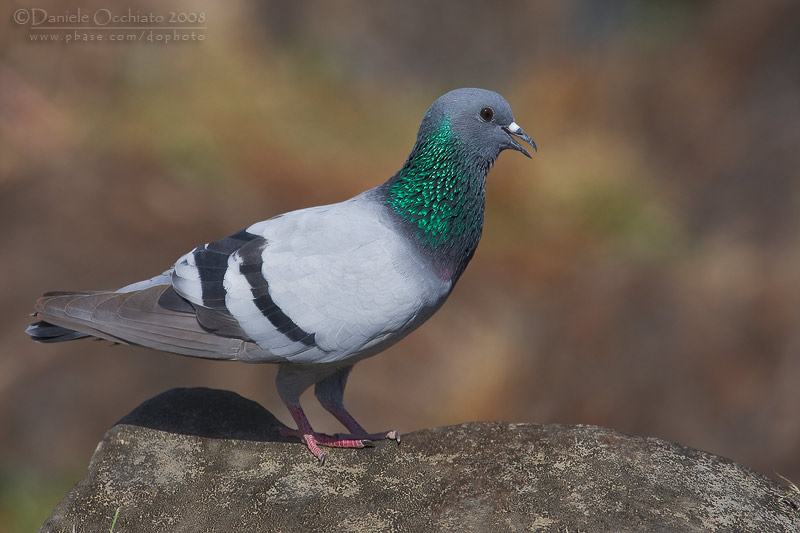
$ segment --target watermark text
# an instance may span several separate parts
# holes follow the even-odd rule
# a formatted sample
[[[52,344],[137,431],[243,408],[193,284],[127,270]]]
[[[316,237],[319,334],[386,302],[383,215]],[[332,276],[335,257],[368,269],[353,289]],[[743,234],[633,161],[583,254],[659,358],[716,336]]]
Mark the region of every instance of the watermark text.
[[[35,42],[58,42],[66,44],[98,42],[139,42],[161,44],[204,41],[205,37],[207,14],[201,11],[171,11],[163,13],[146,12],[138,10],[102,8],[89,10],[81,8],[57,11],[40,8],[19,8],[12,13],[13,24],[29,28],[28,39]]]

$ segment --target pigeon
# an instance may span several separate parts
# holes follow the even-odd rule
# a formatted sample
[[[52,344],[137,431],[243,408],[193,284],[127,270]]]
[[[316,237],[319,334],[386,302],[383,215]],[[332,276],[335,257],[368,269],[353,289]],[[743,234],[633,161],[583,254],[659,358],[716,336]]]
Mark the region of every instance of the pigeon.
[[[385,350],[424,323],[443,305],[475,252],[483,230],[486,175],[502,150],[511,149],[531,157],[515,136],[536,149],[535,143],[514,120],[509,103],[498,93],[483,89],[463,88],[444,93],[424,114],[413,149],[401,169],[384,183],[343,202],[293,211],[256,223],[232,235],[194,248],[163,273],[113,291],[47,292],[35,302],[35,322],[25,330],[36,342],[51,343],[90,337],[207,359],[278,364],[276,388],[298,429],[282,428],[282,435],[299,437],[322,465],[326,459],[321,447],[364,448],[381,439],[401,440],[396,430],[369,434],[344,408],[343,397],[348,377],[356,362]],[[299,402],[301,394],[313,385],[318,402],[345,427],[349,433],[331,435],[314,432]]]

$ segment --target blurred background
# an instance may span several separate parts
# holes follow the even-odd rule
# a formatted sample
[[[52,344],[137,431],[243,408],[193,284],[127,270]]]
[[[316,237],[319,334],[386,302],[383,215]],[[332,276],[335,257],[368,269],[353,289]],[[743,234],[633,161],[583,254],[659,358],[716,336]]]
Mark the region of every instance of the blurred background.
[[[408,431],[475,420],[603,425],[625,433],[659,437],[729,457],[769,476],[800,480],[800,36],[800,3],[786,1],[666,2],[288,2],[217,3],[136,1],[109,4],[34,0],[1,3],[4,29],[0,34],[0,512],[0,531],[34,530],[80,477],[105,430],[143,401],[170,388],[201,386],[228,389],[259,402],[287,423],[291,420],[273,388],[276,367],[194,360],[137,348],[86,341],[47,346],[32,343],[24,333],[35,298],[46,290],[115,288],[160,272],[191,248],[287,210],[343,200],[380,183],[397,171],[411,148],[420,119],[433,100],[453,87],[474,86],[498,90],[511,102],[517,121],[540,145],[533,162],[512,151],[503,154],[488,178],[486,227],[479,250],[447,304],[428,324],[385,353],[357,365],[345,396],[352,413],[369,429]],[[63,42],[69,31],[32,28],[16,10],[94,14],[101,6],[117,14],[162,14],[205,13],[186,42]],[[303,401],[317,430],[340,431],[309,394]]]

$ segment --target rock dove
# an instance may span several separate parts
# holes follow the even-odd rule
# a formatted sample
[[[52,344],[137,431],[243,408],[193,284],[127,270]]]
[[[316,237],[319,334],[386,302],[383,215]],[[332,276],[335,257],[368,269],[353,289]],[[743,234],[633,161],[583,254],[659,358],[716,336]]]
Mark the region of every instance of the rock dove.
[[[495,91],[467,88],[450,91],[435,101],[422,120],[413,149],[401,169],[385,183],[340,203],[297,210],[256,223],[227,237],[194,248],[161,274],[114,291],[48,292],[36,301],[34,314],[39,320],[25,330],[38,342],[56,342],[92,337],[208,359],[280,364],[275,386],[299,429],[285,429],[283,434],[299,437],[322,464],[325,455],[319,446],[363,448],[377,439],[401,439],[397,431],[367,433],[343,407],[343,392],[354,363],[385,350],[429,319],[445,301],[476,250],[483,227],[486,174],[502,150],[513,149],[531,157],[514,136],[537,148],[532,139],[515,123],[509,103]],[[328,435],[314,432],[299,402],[300,395],[313,384],[319,403],[345,426],[350,434]]]

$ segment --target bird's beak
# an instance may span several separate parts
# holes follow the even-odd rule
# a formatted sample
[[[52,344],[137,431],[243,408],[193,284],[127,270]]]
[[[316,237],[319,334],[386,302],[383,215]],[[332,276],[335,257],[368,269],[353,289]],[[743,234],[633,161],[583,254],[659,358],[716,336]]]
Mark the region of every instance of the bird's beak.
[[[514,122],[513,122],[507,126],[503,126],[502,129],[509,135],[510,147],[521,152],[528,157],[531,158],[531,154],[516,141],[511,135],[515,135],[532,146],[535,153],[537,149],[535,142]]]

